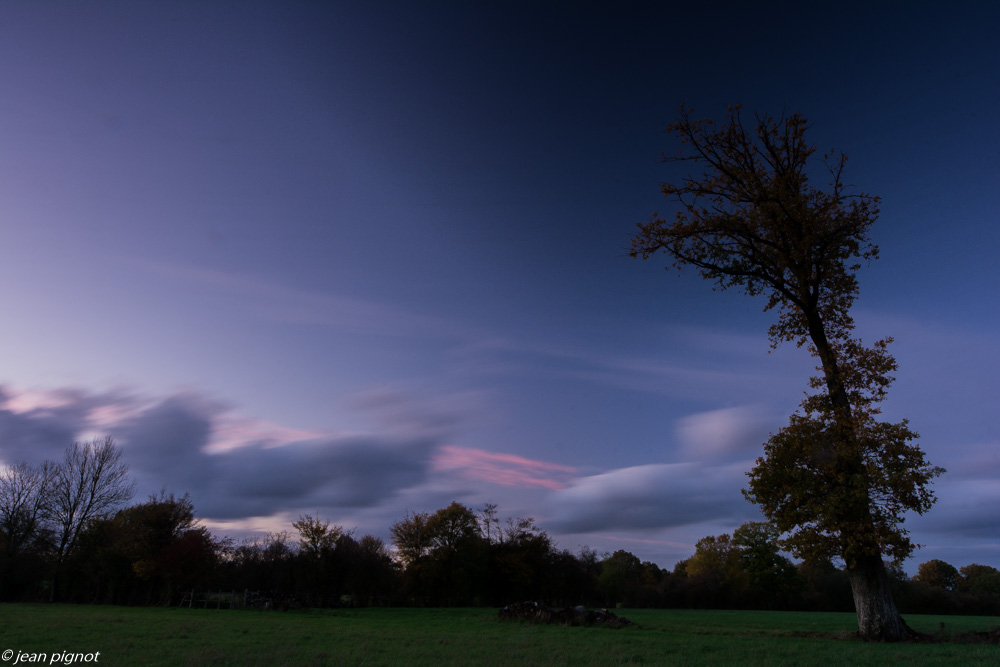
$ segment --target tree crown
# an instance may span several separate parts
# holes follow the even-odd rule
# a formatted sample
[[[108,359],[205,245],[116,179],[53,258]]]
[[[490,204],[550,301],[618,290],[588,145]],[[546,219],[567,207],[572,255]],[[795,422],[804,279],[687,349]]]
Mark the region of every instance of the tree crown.
[[[666,129],[681,140],[679,154],[664,157],[665,162],[685,162],[702,168],[701,174],[686,174],[678,184],[661,184],[661,191],[679,206],[672,221],[655,213],[632,240],[631,256],[647,258],[662,250],[672,256],[674,267],[694,266],[721,290],[739,286],[749,295],[766,295],[766,309],[779,308],[779,320],[769,331],[774,346],[783,340],[804,344],[811,328],[806,314],[813,312],[821,317],[829,338],[843,338],[854,325],[848,311],[858,291],[856,273],[862,260],[874,260],[879,248],[870,240],[869,231],[878,214],[878,198],[864,193],[850,194],[842,178],[847,156],[831,151],[820,160],[830,177],[827,189],[814,187],[809,179],[817,148],[806,141],[807,120],[800,112],[778,117],[756,115],[755,131],[748,131],[743,125],[740,106],[733,106],[722,124],[692,118],[691,110],[682,106],[680,119]]]

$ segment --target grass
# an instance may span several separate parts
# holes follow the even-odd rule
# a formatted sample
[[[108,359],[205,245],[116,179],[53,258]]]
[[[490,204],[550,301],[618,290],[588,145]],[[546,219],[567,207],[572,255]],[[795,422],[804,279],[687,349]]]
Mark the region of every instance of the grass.
[[[387,609],[268,611],[17,604],[0,604],[0,650],[30,653],[101,653],[97,664],[116,665],[460,665],[622,665],[645,664],[708,665],[883,665],[904,660],[908,665],[964,665],[998,660],[1000,649],[996,645],[947,643],[890,645],[866,644],[853,638],[854,614],[791,612],[658,610],[622,611],[638,625],[619,630],[591,627],[544,626],[498,621],[495,609]],[[1000,626],[1000,617],[907,616],[907,622],[916,630],[930,634],[946,634],[986,630]]]

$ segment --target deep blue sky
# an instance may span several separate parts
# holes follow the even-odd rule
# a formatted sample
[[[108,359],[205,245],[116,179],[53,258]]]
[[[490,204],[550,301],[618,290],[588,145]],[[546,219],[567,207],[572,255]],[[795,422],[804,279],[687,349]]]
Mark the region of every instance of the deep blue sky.
[[[383,536],[405,512],[496,502],[502,515],[532,516],[565,548],[626,549],[666,567],[691,554],[696,540],[760,517],[738,493],[767,433],[781,427],[801,399],[813,363],[794,347],[769,354],[763,303],[736,293],[718,294],[696,277],[626,256],[634,225],[667,208],[657,185],[681,174],[658,157],[677,148],[664,130],[682,103],[720,119],[730,103],[769,113],[802,110],[812,122],[811,140],[850,154],[848,181],[884,199],[874,232],[883,259],[864,270],[856,317],[865,340],[893,335],[900,371],[885,414],[909,418],[932,462],[950,470],[936,485],[940,501],[930,514],[907,522],[923,549],[906,567],[932,558],[1000,566],[1000,468],[997,276],[1000,132],[996,123],[1000,53],[993,44],[1000,13],[988,3],[843,3],[824,8],[775,3],[47,2],[0,2],[0,305],[0,461],[54,459],[71,441],[109,432],[121,443],[143,492],[189,492],[199,513],[217,533],[286,529],[303,512]]]

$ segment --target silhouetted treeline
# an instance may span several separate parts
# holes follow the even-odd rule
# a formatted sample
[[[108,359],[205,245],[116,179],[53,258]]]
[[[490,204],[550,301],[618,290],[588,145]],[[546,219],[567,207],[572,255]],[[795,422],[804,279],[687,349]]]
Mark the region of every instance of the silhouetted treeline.
[[[0,599],[6,601],[39,600],[140,605],[175,605],[195,593],[224,592],[239,602],[270,606],[501,606],[514,601],[537,600],[553,606],[716,608],[851,611],[853,602],[846,573],[830,562],[792,563],[779,551],[777,531],[769,524],[750,522],[732,533],[700,539],[693,554],[668,571],[623,550],[601,555],[586,547],[576,554],[561,549],[529,518],[500,518],[495,504],[476,510],[456,502],[434,512],[410,513],[391,526],[392,546],[371,535],[361,536],[321,518],[303,515],[286,531],[240,540],[217,538],[197,522],[190,498],[163,493],[129,506],[133,488],[114,442],[107,439],[70,447],[63,462],[33,467],[22,463],[0,471]],[[897,567],[890,567],[896,600],[903,613],[1000,614],[1000,571],[977,563],[958,568],[939,560],[930,560],[910,579]]]

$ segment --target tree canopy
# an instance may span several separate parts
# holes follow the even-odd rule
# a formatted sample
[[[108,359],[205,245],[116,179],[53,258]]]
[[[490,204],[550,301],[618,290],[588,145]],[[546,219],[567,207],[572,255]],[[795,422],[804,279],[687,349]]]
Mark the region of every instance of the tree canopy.
[[[165,492],[88,522],[62,566],[57,594],[51,597],[53,579],[60,564],[52,519],[43,505],[34,533],[24,540],[24,523],[9,521],[39,489],[37,476],[49,468],[17,464],[0,470],[0,572],[0,600],[83,602],[273,608],[404,605],[503,605],[514,601],[537,600],[556,605],[846,611],[851,605],[849,575],[826,559],[793,564],[780,554],[778,529],[772,523],[746,522],[730,535],[708,536],[698,541],[690,558],[679,562],[671,573],[624,550],[601,554],[584,546],[576,555],[560,548],[529,517],[511,518],[501,524],[494,504],[477,511],[456,502],[434,512],[411,513],[393,527],[395,552],[373,534],[354,539],[354,532],[319,516],[303,515],[290,526],[299,532],[281,531],[237,539],[214,537],[198,520],[190,497]],[[972,563],[959,569],[941,561],[929,561],[911,581],[897,568],[891,575],[903,607],[915,613],[1000,613],[1000,574],[992,567]],[[470,518],[479,517],[478,533]]]

